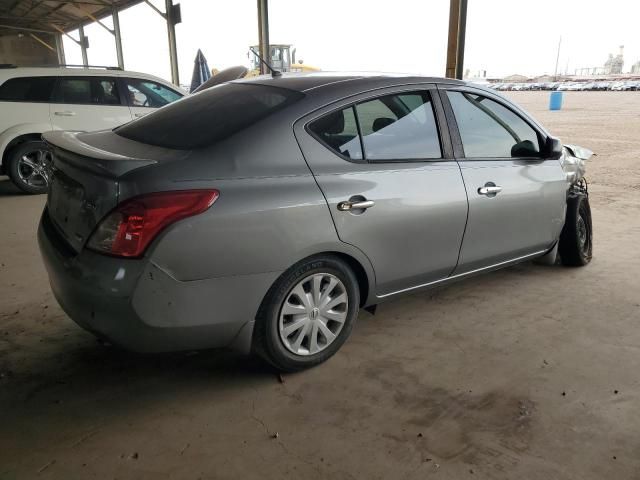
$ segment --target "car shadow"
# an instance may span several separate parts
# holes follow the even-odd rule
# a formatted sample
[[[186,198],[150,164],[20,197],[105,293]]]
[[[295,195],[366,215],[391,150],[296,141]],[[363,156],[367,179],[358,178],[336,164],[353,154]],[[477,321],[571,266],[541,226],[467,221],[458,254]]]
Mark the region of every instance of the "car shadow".
[[[277,372],[258,358],[223,349],[194,352],[158,354],[137,354],[111,346],[100,345],[99,342],[84,338],[80,344],[65,350],[49,349],[34,362],[30,362],[28,369],[17,372],[22,378],[15,378],[22,387],[23,400],[28,402],[48,390],[58,390],[56,386],[67,385],[76,394],[90,394],[99,390],[114,388],[124,384],[137,385],[145,384],[153,390],[152,384],[162,389],[176,387],[175,383],[204,383],[223,384],[235,378],[277,378]],[[57,396],[66,396],[66,388],[56,392]],[[79,335],[86,336],[86,332],[78,332]]]
[[[0,349],[0,388],[0,406],[0,411],[4,410],[6,432],[15,432],[45,419],[59,426],[71,422],[79,415],[87,425],[100,424],[117,412],[129,418],[169,409],[182,404],[225,406],[230,399],[250,405],[264,395],[285,394],[290,385],[297,385],[296,381],[287,374],[284,381],[278,371],[258,358],[227,350],[210,350],[198,352],[142,355],[100,344],[89,334],[70,324],[46,335],[35,333],[40,339],[30,338],[27,332],[8,336],[4,355]],[[478,298],[479,287],[501,295],[515,283],[546,275],[550,267],[524,263],[489,275],[465,279],[453,285],[426,292],[420,292],[383,304],[375,317],[363,311],[360,316],[357,336],[352,340],[353,344],[375,344],[379,335],[382,321],[399,317],[416,328],[427,318],[435,318],[449,305],[460,302],[463,296]],[[350,360],[345,352],[343,368],[349,368]]]
[[[26,194],[16,187],[11,181],[8,177],[0,177],[0,197],[7,196],[22,196]]]

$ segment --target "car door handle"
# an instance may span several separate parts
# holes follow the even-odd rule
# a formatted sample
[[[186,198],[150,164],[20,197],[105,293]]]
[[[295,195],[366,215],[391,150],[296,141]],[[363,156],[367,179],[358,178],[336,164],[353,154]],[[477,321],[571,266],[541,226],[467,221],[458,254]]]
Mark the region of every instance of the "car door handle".
[[[136,113],[133,115],[137,118],[138,118],[142,117],[146,115],[146,113]]]
[[[362,201],[354,201],[356,202],[348,201],[343,201],[338,203],[337,207],[339,211],[362,210],[370,208],[374,206],[375,202],[371,200],[364,200]]]
[[[72,111],[57,111],[53,113],[55,114],[53,115],[62,116],[75,116],[76,114],[76,112]]]
[[[478,194],[492,197],[496,195],[502,191],[502,187],[501,186],[497,186],[495,185],[490,182],[486,184],[485,185],[485,186],[478,188]]]

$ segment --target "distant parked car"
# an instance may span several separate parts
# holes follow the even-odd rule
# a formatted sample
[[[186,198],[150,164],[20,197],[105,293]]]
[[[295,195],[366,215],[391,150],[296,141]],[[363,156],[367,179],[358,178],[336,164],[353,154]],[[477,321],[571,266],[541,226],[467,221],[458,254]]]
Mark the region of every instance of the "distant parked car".
[[[297,370],[319,364],[337,352],[349,336],[359,311],[405,293],[441,286],[473,275],[537,258],[554,264],[557,251],[564,265],[586,265],[592,257],[591,219],[583,163],[592,153],[576,147],[564,146],[518,106],[490,90],[457,80],[385,75],[332,75],[326,72],[321,75],[262,77],[217,85],[116,129],[90,133],[49,132],[43,135],[54,151],[52,184],[37,236],[54,295],[71,318],[91,332],[129,349],[151,352],[233,346],[246,352],[254,351],[281,370]]]
[[[635,91],[639,89],[639,84],[640,82],[634,81],[627,81],[623,83],[621,90],[624,91]]]
[[[595,88],[595,82],[590,82],[586,83],[578,84],[578,85],[577,89],[580,91],[585,91],[594,90]]]
[[[578,91],[582,90],[585,84],[580,82],[564,82],[559,86],[557,90],[570,91]]]
[[[50,153],[40,137],[43,132],[53,130],[91,131],[115,127],[139,117],[183,97],[185,92],[161,79],[150,75],[113,69],[77,68],[20,68],[5,66],[0,69],[0,167],[0,173],[9,175],[14,184],[27,193],[46,193],[49,178],[47,167],[50,162]]]

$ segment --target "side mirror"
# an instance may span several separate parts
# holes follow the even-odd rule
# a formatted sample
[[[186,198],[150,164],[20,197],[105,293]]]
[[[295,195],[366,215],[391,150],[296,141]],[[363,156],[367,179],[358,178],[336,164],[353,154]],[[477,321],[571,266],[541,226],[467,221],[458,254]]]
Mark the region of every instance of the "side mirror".
[[[552,159],[559,159],[561,156],[563,147],[561,141],[557,138],[549,136],[546,140],[545,147],[545,158]]]
[[[537,148],[532,141],[528,140],[524,140],[514,145],[511,149],[511,157],[516,158],[520,157],[527,158],[539,158],[540,154]]]

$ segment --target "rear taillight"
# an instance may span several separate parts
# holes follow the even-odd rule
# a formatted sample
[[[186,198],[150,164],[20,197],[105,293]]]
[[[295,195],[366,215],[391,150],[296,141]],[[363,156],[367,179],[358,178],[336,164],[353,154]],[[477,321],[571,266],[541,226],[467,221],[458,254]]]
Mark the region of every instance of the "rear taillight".
[[[160,232],[172,223],[205,211],[215,202],[219,195],[218,190],[191,190],[187,191],[172,191],[147,194],[129,199],[119,205],[101,221],[91,236],[87,245],[91,250],[110,255],[122,257],[138,257],[142,255],[147,247]]]

